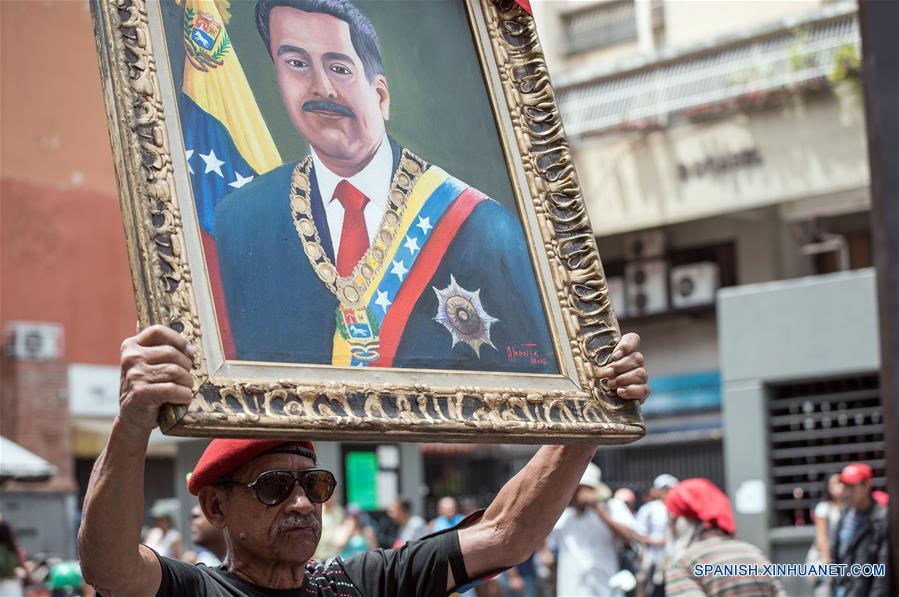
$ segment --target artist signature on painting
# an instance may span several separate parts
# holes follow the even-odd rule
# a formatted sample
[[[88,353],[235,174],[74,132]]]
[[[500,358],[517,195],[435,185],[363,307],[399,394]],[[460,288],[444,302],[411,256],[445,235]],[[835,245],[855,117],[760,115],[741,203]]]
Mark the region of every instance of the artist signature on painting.
[[[547,365],[547,358],[541,354],[537,344],[527,343],[528,344],[508,345],[506,349],[507,358],[510,363],[526,363],[532,365]]]

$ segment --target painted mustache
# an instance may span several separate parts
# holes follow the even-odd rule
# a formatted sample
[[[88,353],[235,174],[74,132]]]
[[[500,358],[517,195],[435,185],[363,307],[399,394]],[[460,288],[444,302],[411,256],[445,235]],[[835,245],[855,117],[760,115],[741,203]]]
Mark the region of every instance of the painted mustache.
[[[308,529],[316,535],[320,535],[320,523],[316,517],[312,514],[305,515],[297,514],[291,514],[276,522],[271,529],[270,533],[272,537],[294,530],[303,529]]]
[[[350,108],[334,102],[326,100],[309,100],[304,103],[302,107],[303,111],[312,112],[329,112],[348,117],[355,117],[354,113]]]

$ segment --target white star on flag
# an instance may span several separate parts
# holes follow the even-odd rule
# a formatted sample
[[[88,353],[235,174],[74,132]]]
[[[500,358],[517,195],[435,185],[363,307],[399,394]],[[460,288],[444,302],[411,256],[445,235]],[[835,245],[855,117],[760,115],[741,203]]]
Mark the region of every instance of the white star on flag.
[[[391,273],[397,275],[400,281],[402,281],[404,276],[409,270],[404,266],[404,261],[400,260],[401,261],[392,261]]]
[[[224,177],[220,167],[226,163],[218,159],[211,148],[209,154],[199,154],[205,165],[205,169],[204,173],[214,172],[224,179]]]
[[[415,255],[416,251],[420,250],[420,247],[418,245],[417,238],[409,236],[404,244],[405,248],[408,249],[413,256]]]
[[[381,306],[386,314],[388,308],[392,303],[388,298],[388,293],[385,291],[376,291],[377,295],[375,302],[377,305]]]
[[[424,234],[427,234],[429,230],[434,227],[430,224],[429,217],[422,218],[420,215],[418,218],[418,224],[415,225],[420,228]]]
[[[245,185],[254,179],[254,176],[252,175],[245,177],[235,170],[234,172],[236,179],[232,182],[227,184],[233,188],[238,189]]]
[[[188,169],[190,174],[194,174],[194,172],[190,163],[190,160],[194,152],[194,150],[190,149],[192,150],[186,150],[185,153],[185,161],[186,159]]]

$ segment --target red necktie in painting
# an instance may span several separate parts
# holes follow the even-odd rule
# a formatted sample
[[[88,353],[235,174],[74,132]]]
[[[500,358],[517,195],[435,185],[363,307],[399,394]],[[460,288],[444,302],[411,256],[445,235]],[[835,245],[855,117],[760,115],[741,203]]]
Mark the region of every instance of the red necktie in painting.
[[[338,200],[345,210],[339,247],[336,263],[338,274],[342,277],[350,275],[355,266],[369,248],[369,239],[363,211],[369,200],[363,193],[346,180],[342,180],[335,189],[334,198]]]

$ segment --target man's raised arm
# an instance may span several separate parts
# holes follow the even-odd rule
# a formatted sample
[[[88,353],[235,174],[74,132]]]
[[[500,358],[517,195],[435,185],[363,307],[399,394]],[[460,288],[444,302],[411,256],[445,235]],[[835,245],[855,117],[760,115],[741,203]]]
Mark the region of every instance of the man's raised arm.
[[[459,540],[468,576],[474,579],[488,572],[512,566],[525,560],[538,549],[571,499],[584,472],[595,452],[597,446],[543,446],[522,470],[507,482],[476,524],[459,530]],[[640,337],[635,334],[626,334],[613,352],[613,360],[604,374],[610,377],[610,387],[616,388],[620,397],[644,401],[649,394],[647,373],[643,366],[643,355],[637,351]],[[450,571],[447,589],[454,588],[455,582]]]
[[[161,568],[157,558],[150,549],[140,546],[140,531],[144,513],[144,465],[150,433],[156,426],[160,406],[165,403],[188,404],[192,398],[191,358],[195,351],[180,334],[164,326],[153,326],[122,342],[121,354],[120,410],[105,448],[94,467],[85,499],[83,515],[78,541],[83,574],[88,582],[105,595],[155,595],[160,583]]]

